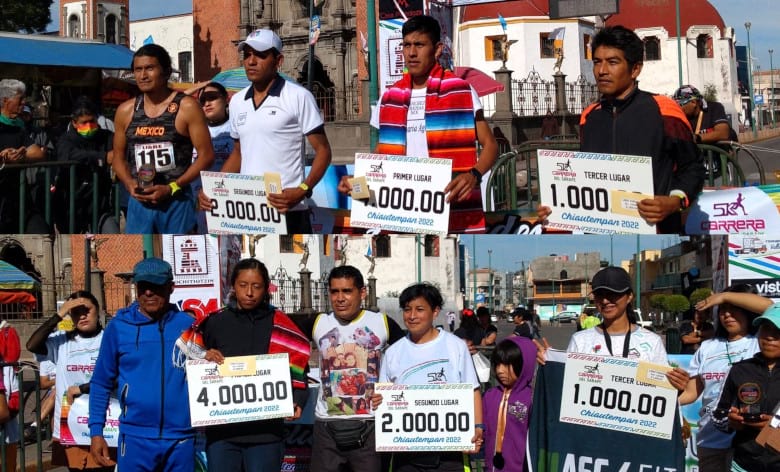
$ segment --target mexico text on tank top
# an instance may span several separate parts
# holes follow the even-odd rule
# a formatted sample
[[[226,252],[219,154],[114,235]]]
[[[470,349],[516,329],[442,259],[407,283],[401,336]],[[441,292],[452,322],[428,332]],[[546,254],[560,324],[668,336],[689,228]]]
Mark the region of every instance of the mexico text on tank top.
[[[166,183],[174,180],[183,174],[192,161],[193,144],[189,137],[182,135],[176,131],[175,123],[181,100],[186,96],[181,93],[177,93],[166,109],[159,117],[153,118],[146,116],[143,104],[145,96],[141,95],[136,98],[132,120],[126,131],[127,143],[127,157],[132,176],[136,179],[139,167],[144,164],[150,164],[154,166],[156,172],[155,183]]]

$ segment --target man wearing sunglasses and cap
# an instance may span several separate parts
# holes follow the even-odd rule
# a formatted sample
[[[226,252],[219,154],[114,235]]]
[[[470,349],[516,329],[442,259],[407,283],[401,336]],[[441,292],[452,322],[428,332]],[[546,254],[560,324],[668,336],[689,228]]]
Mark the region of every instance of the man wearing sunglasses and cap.
[[[672,98],[679,104],[687,117],[694,133],[694,139],[697,144],[708,144],[715,145],[723,141],[737,141],[738,137],[736,133],[731,127],[723,105],[718,102],[705,100],[700,91],[692,85],[684,85],[675,91]],[[720,164],[719,159],[713,159],[713,172],[715,176],[720,175]],[[729,146],[718,146],[727,150]]]
[[[231,130],[231,136],[235,141],[234,148],[221,170],[225,172],[258,175],[277,172],[281,177],[282,189],[280,193],[267,195],[268,202],[286,216],[288,234],[299,233],[311,233],[311,227],[306,199],[310,197],[313,189],[323,176],[331,160],[331,149],[325,133],[324,123],[313,95],[300,85],[284,79],[277,73],[284,60],[282,40],[273,31],[266,29],[257,29],[238,45],[238,50],[243,59],[244,68],[251,85],[235,94],[229,103]],[[303,135],[315,152],[309,175],[304,176]],[[211,211],[211,201],[202,191],[199,196],[200,208],[206,211]]]
[[[174,285],[171,266],[164,260],[157,258],[148,258],[136,264],[133,271],[133,279],[138,299],[128,307],[120,310],[106,327],[91,382],[89,421],[92,455],[102,467],[114,465],[108,456],[108,446],[102,434],[110,392],[117,391],[121,407],[117,464],[120,471],[144,471],[191,472],[194,468],[194,432],[191,426],[185,370],[186,357],[175,344],[179,336],[194,323],[195,319],[169,302]]]
[[[737,136],[731,130],[725,109],[721,103],[706,100],[698,89],[691,85],[685,85],[675,91],[673,98],[681,107],[685,113],[690,123],[694,133],[694,138],[697,143],[713,144],[723,141],[736,140]]]

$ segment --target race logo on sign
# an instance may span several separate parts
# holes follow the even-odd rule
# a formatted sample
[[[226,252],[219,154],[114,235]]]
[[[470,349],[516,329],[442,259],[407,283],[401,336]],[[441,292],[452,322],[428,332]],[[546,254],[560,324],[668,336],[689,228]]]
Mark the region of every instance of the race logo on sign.
[[[383,161],[378,164],[370,164],[370,172],[365,173],[365,177],[380,180],[386,180],[386,174],[383,168]]]
[[[717,203],[713,204],[713,208],[716,212],[714,216],[722,217],[723,216],[734,216],[738,215],[737,209],[741,210],[743,216],[748,216],[743,203],[745,199],[741,193],[739,193],[735,200],[731,202],[725,202]]]
[[[573,169],[571,164],[571,160],[569,158],[564,162],[556,162],[556,169],[552,173],[555,180],[572,181],[576,178],[577,174]]]
[[[759,218],[743,218],[749,215],[744,205],[746,199],[740,191],[737,196],[732,200],[722,201],[717,201],[712,204],[712,210],[711,219],[706,219],[701,222],[701,230],[711,232],[716,231],[720,231],[731,234],[751,232],[755,233],[762,232],[766,229],[766,220]]]
[[[216,182],[213,191],[215,195],[222,196],[229,196],[229,191],[226,187],[226,185],[224,179]]]
[[[584,371],[578,371],[578,378],[583,381],[590,382],[599,382],[603,380],[603,376],[599,372],[599,363],[598,361],[591,365],[584,365]]]
[[[389,395],[391,400],[387,402],[387,406],[391,409],[403,409],[408,407],[410,405],[406,399],[403,391],[397,394],[392,393]]]

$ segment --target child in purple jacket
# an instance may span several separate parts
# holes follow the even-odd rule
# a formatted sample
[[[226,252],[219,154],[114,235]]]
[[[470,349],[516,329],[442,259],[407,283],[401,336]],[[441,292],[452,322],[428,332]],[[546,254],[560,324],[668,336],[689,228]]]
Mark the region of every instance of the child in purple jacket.
[[[483,418],[485,425],[485,460],[487,472],[501,471],[514,472],[528,471],[526,460],[526,445],[533,393],[533,382],[536,364],[536,347],[530,339],[519,336],[512,336],[498,343],[491,357],[491,362],[499,384],[486,392],[483,401]]]

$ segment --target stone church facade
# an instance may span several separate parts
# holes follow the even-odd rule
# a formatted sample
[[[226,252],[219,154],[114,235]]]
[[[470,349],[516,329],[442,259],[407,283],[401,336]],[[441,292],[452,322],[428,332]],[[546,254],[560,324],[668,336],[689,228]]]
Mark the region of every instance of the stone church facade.
[[[193,0],[194,46],[195,81],[208,80],[219,72],[241,66],[237,44],[256,28],[273,29],[284,43],[284,60],[281,71],[305,86],[308,78],[309,44],[309,0]],[[368,125],[355,127],[355,121],[368,121],[361,118],[359,68],[363,59],[357,44],[355,0],[326,0],[315,9],[321,20],[321,32],[313,53],[313,90],[327,125],[327,132],[334,151],[334,161],[350,161],[356,150],[368,150]]]
[[[193,0],[193,7],[196,41],[195,80],[207,80],[220,71],[240,66],[240,59],[236,45],[256,28],[266,28],[274,30],[283,40],[285,58],[281,71],[302,84],[307,84],[309,53],[309,20],[307,0],[249,0],[231,1]],[[356,46],[355,4],[350,0],[327,0],[317,8],[321,22],[321,32],[313,54],[313,88],[325,116],[329,121],[345,119],[355,114],[357,101],[352,92],[360,89],[357,83],[358,53]]]

